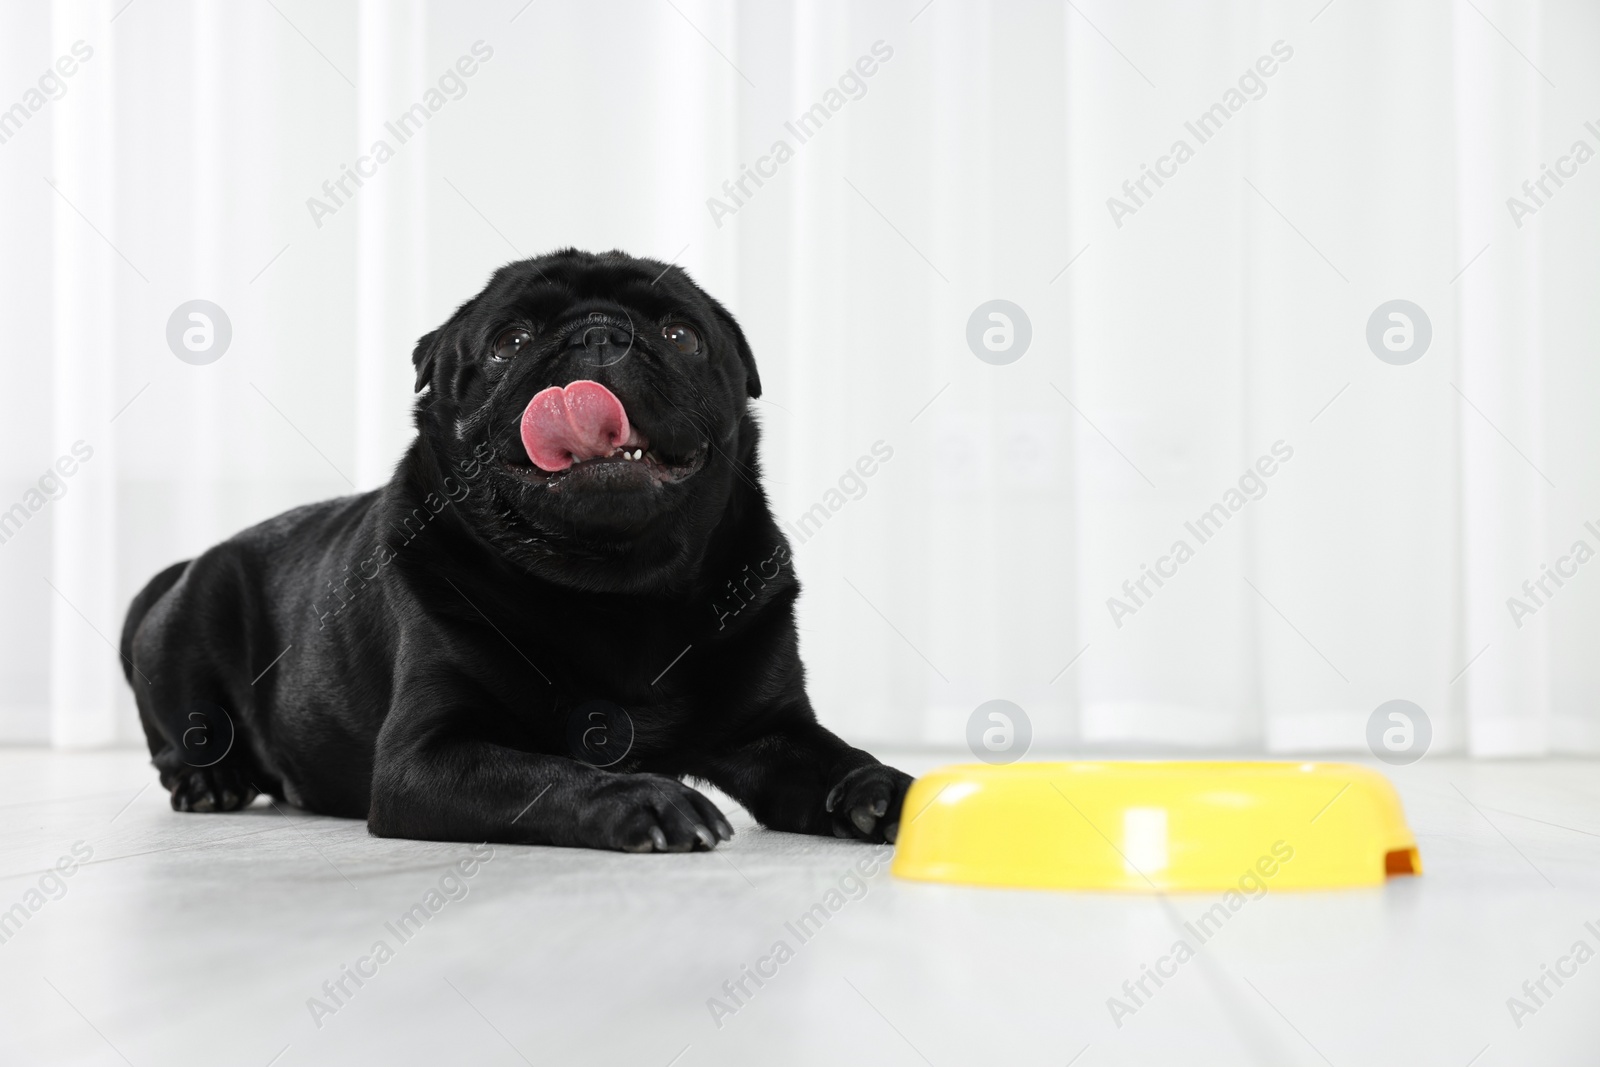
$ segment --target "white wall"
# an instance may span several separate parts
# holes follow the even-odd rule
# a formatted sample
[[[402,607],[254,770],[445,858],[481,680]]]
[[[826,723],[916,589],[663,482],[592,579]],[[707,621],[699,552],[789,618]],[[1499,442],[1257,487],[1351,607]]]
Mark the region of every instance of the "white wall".
[[[0,7],[0,107],[11,107],[79,39],[94,53],[0,148],[0,320],[7,324],[0,510],[22,501],[43,470],[82,439],[94,454],[0,549],[0,739],[92,746],[139,737],[112,651],[125,602],[154,571],[284,507],[381,483],[409,436],[410,346],[506,260],[569,245],[677,259],[742,318],[763,367],[768,479],[781,517],[795,521],[880,439],[894,457],[797,552],[811,690],[824,720],[858,741],[959,744],[974,706],[1000,696],[1026,708],[1038,739],[1097,747],[1187,746],[1288,751],[1360,750],[1369,712],[1388,698],[1412,699],[1431,716],[1438,749],[1500,755],[1600,750],[1599,566],[1585,566],[1518,628],[1505,602],[1578,539],[1600,548],[1599,366],[1600,162],[1584,166],[1518,227],[1505,201],[1580,138],[1599,151],[1599,10],[1579,3],[1014,3],[386,2],[110,0]],[[209,366],[179,362],[164,339],[172,310],[195,297],[216,302],[232,320],[232,346]],[[1020,361],[997,367],[976,359],[964,337],[972,310],[997,297],[1026,309],[1034,340]],[[1426,309],[1434,340],[1413,365],[1381,363],[1364,340],[1372,310],[1397,297]],[[1294,450],[1266,487],[1203,546],[1185,528],[1279,440]],[[383,130],[479,40],[493,54],[405,145]],[[1205,144],[1185,129],[1280,40],[1293,54]],[[893,54],[805,144],[786,128],[880,40]],[[315,222],[306,203],[383,136],[397,151],[349,202]],[[1133,614],[1115,621],[1106,602],[1183,537],[1197,552]],[[1106,202],[1182,137],[1195,153],[1135,211],[1115,222]],[[707,201],[782,138],[795,152],[734,214],[715,220]]]

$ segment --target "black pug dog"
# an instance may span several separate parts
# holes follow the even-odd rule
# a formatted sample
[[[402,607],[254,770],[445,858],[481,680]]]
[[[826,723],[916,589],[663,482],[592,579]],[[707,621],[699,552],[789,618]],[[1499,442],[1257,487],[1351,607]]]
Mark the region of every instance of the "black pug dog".
[[[157,575],[130,605],[120,646],[155,765],[177,811],[236,811],[262,792],[313,812],[364,819],[375,836],[666,851],[713,848],[733,832],[718,808],[681,778],[713,782],[770,829],[893,842],[909,777],[822,728],[807,698],[793,615],[799,587],[758,477],[758,428],[747,403],[762,392],[753,355],[736,320],[677,267],[618,253],[566,251],[508,265],[415,348],[417,437],[383,489],[290,510]]]

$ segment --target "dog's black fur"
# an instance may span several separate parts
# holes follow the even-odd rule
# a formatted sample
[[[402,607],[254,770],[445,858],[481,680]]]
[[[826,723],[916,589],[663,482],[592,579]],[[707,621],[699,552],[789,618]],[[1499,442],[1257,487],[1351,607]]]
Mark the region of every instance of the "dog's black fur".
[[[761,393],[754,357],[735,319],[677,268],[621,254],[566,251],[509,265],[415,348],[417,437],[383,489],[291,510],[161,573],[132,601],[120,647],[156,767],[178,811],[235,811],[263,792],[315,812],[366,819],[375,836],[673,851],[713,847],[733,834],[724,816],[683,777],[714,783],[772,829],[892,842],[909,778],[819,726],[805,691],[793,613],[799,587],[758,477],[757,426],[747,402]],[[608,386],[650,443],[645,461],[596,460],[553,475],[532,467],[519,435],[519,417],[536,392],[583,378]],[[688,324],[700,337],[700,351],[686,353],[662,335],[667,324]],[[512,355],[500,342],[517,327],[531,337]]]

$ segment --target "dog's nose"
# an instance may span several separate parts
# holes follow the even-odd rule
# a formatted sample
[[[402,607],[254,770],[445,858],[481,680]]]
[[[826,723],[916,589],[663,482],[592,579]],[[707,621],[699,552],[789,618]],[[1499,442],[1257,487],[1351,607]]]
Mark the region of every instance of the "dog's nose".
[[[633,337],[630,329],[610,320],[595,318],[576,329],[568,336],[566,343],[567,349],[581,349],[585,360],[603,365],[615,359],[632,344]]]

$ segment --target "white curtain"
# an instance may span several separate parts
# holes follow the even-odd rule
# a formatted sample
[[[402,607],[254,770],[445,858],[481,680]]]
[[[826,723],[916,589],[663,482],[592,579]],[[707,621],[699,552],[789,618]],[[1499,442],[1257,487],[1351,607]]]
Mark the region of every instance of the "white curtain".
[[[504,261],[572,244],[679,261],[741,317],[762,365],[767,480],[779,516],[797,528],[802,638],[813,698],[824,721],[861,743],[961,745],[971,710],[996,697],[1025,708],[1039,747],[1361,751],[1371,710],[1393,697],[1416,702],[1431,718],[1435,751],[1522,755],[1600,751],[1600,564],[1561,563],[1579,540],[1600,551],[1599,370],[1600,162],[1571,163],[1577,140],[1600,151],[1594,7],[1485,0],[1424,5],[1052,3],[384,2],[102,0],[0,7],[0,313],[7,328],[0,519],[0,740],[74,746],[137,743],[138,727],[113,649],[128,598],[158,569],[294,504],[381,484],[409,437],[410,347]],[[1421,359],[1394,366],[1367,347],[1368,317],[1397,298],[1423,308],[1433,336]],[[233,335],[221,359],[194,366],[168,348],[168,318],[197,298],[222,307]],[[968,344],[969,317],[997,298],[1026,311],[1032,343],[1014,363],[981,361]],[[402,140],[389,127],[421,102],[427,120]],[[1220,502],[1227,517],[1203,540],[1188,528]]]

